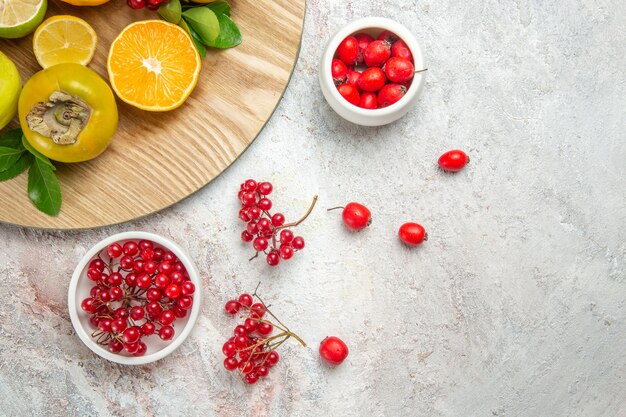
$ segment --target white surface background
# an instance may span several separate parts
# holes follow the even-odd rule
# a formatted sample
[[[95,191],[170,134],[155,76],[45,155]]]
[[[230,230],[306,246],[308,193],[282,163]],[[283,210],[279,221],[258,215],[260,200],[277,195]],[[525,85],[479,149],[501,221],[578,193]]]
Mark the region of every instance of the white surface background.
[[[84,232],[45,232],[0,225],[0,415],[23,415],[386,416],[626,416],[626,116],[626,5],[622,0],[439,1],[309,0],[302,53],[292,81],[274,117],[254,144],[229,170],[193,197],[155,216],[119,226]],[[108,363],[91,353],[71,330],[66,304],[66,290],[74,265],[92,244],[111,233],[135,229],[156,232],[179,242],[197,262],[205,287],[204,310],[192,335],[174,355],[153,365],[131,368]],[[359,128],[338,118],[323,100],[316,77],[323,42],[346,21],[369,15],[391,16],[408,26],[422,43],[429,68],[425,90],[417,109],[399,122],[383,128]],[[261,290],[283,320],[311,345],[307,350],[290,343],[269,379],[249,388],[222,368],[221,346],[236,323],[221,312],[225,300],[252,289],[261,281]],[[274,181],[274,202],[291,220],[301,215],[314,194],[320,194],[319,207],[298,231],[307,239],[307,248],[274,271],[260,261],[248,263],[251,249],[240,244],[235,195],[240,181],[248,177]],[[323,209],[355,200],[368,204],[374,215],[373,226],[358,235],[343,230],[338,213],[329,214]],[[340,335],[352,348],[347,362],[333,370],[320,363],[315,347],[325,335]],[[439,153],[459,146],[473,158],[468,169],[457,175],[444,175],[435,168]],[[422,248],[407,249],[395,237],[399,224],[412,220],[425,225],[431,238]]]

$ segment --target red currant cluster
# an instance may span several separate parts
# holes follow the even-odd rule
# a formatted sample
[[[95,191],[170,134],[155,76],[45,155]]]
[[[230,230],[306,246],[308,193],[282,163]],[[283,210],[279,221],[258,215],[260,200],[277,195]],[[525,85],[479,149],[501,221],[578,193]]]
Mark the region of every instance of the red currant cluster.
[[[158,10],[161,4],[170,2],[167,0],[127,0],[127,5],[131,8],[136,10],[143,9],[144,7],[150,10],[154,11]]]
[[[295,236],[288,228],[297,226],[306,219],[312,210],[317,200],[316,195],[308,211],[301,219],[296,222],[286,224],[284,215],[280,213],[271,214],[272,202],[267,196],[273,192],[273,185],[268,182],[259,182],[249,179],[241,184],[238,196],[242,206],[239,212],[239,218],[247,224],[246,230],[242,232],[241,237],[244,242],[252,242],[256,253],[253,259],[261,252],[265,253],[267,262],[271,266],[277,266],[281,259],[288,260],[292,258],[295,252],[303,249],[305,245],[304,239],[300,236]]]
[[[114,353],[126,352],[136,356],[143,356],[148,348],[141,338],[157,333],[162,340],[171,340],[174,335],[173,323],[176,319],[185,317],[192,306],[195,287],[184,266],[172,252],[160,247],[156,247],[152,241],[144,240],[137,242],[129,240],[123,244],[113,243],[107,247],[106,251],[109,261],[105,262],[100,254],[89,262],[87,277],[95,283],[90,292],[90,296],[82,301],[81,306],[84,311],[91,314],[90,322],[96,329],[92,334],[99,344],[108,345],[109,350]]]
[[[259,378],[265,378],[269,372],[269,368],[277,364],[280,359],[276,349],[292,336],[306,347],[306,345],[298,336],[293,333],[276,318],[255,292],[255,296],[261,301],[253,304],[253,297],[248,294],[241,294],[237,300],[231,300],[226,303],[225,309],[228,314],[233,315],[239,313],[244,320],[242,324],[237,325],[234,329],[234,336],[228,339],[224,344],[222,350],[225,356],[224,367],[229,371],[239,370],[246,383],[253,384],[257,382]],[[273,336],[275,327],[281,331]],[[272,317],[275,322],[268,320],[268,316]]]
[[[349,36],[342,41],[336,52],[336,59],[332,59],[331,70],[332,76],[340,94],[351,104],[367,109],[375,109],[389,106],[400,100],[406,93],[412,82],[415,72],[412,54],[406,43],[393,33],[388,31],[383,31],[376,40],[368,34],[364,33]]]

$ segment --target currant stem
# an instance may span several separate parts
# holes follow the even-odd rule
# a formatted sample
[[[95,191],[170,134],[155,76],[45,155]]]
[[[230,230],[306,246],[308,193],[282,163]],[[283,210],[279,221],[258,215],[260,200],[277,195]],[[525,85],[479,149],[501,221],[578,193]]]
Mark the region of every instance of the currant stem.
[[[302,218],[295,222],[289,223],[276,228],[275,230],[278,230],[291,227],[295,227],[302,223],[311,213],[316,204],[318,197],[319,196],[315,195],[311,204],[309,208]]]

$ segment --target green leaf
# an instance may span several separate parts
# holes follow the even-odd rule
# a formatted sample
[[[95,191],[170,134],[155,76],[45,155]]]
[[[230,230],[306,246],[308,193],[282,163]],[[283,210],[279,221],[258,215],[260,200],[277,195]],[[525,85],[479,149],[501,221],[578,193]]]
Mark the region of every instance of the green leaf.
[[[198,35],[203,44],[208,45],[212,44],[218,37],[220,33],[220,25],[216,14],[210,9],[206,7],[200,7],[187,10],[183,13],[184,19],[188,24]]]
[[[27,152],[24,152],[15,164],[14,164],[6,170],[0,172],[0,181],[4,181],[9,180],[16,177],[22,173],[31,166],[34,160],[35,159],[33,155]]]
[[[217,39],[212,43],[208,45],[213,47],[222,49],[231,48],[241,44],[242,40],[241,32],[233,20],[225,14],[219,14],[217,15],[220,26],[220,33]]]
[[[23,149],[17,149],[6,147],[0,146],[0,172],[6,170],[14,164],[21,156],[26,150],[22,148]]]
[[[39,160],[49,166],[52,170],[56,170],[56,168],[50,161],[47,157],[43,155],[39,152],[28,142],[24,136],[22,136],[22,143],[25,148]]]
[[[62,201],[60,185],[57,178],[49,165],[38,158],[34,158],[34,162],[29,169],[28,182],[28,193],[31,200],[39,210],[51,216],[56,216],[60,212]]]
[[[226,2],[222,1],[216,1],[218,2],[209,3],[206,7],[210,8],[219,17],[220,14],[226,15],[230,17],[231,15],[231,9],[230,5]]]
[[[195,45],[202,59],[206,56],[207,50],[197,34],[189,26],[182,18],[179,24],[183,29],[187,31]]]
[[[180,0],[170,0],[169,2],[161,5],[158,10],[159,15],[165,20],[172,23],[177,24],[181,21],[182,12],[182,8]]]
[[[0,146],[2,146],[17,149],[23,148],[22,141],[22,129],[18,128],[0,134]]]

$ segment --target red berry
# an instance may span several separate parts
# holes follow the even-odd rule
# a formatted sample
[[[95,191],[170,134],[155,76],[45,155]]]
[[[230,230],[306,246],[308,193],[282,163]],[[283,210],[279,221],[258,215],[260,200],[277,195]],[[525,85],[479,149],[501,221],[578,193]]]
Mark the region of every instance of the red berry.
[[[153,322],[145,322],[141,327],[141,331],[145,336],[149,336],[155,333],[156,327]]]
[[[133,356],[142,356],[146,353],[147,349],[147,345],[146,344],[142,342],[138,342],[138,347],[134,353],[133,352]]]
[[[128,255],[124,255],[120,260],[120,268],[123,270],[128,271],[132,269],[134,264],[134,260],[132,256]]]
[[[225,311],[229,314],[233,315],[237,313],[238,312],[241,305],[238,301],[233,300],[229,300],[225,305]]]
[[[144,263],[144,272],[150,274],[155,273],[158,267],[158,263],[157,262],[153,260],[150,260]]]
[[[359,79],[359,86],[363,91],[374,92],[379,90],[385,85],[386,81],[385,74],[381,68],[374,67],[370,68],[367,68],[361,75]]]
[[[175,284],[171,284],[166,287],[166,288],[164,292],[166,296],[170,298],[170,299],[174,299],[178,298],[181,294],[181,290],[180,287]]]
[[[284,245],[288,244],[292,241],[294,236],[292,231],[285,229],[280,232],[280,243]]]
[[[359,51],[357,60],[357,64],[359,64],[359,65],[364,63],[364,55],[363,57],[364,52],[367,47],[374,39],[373,37],[369,35],[364,33],[362,33],[355,35],[356,40],[357,39]]]
[[[463,169],[469,161],[469,157],[463,151],[459,150],[452,150],[445,153],[439,158],[438,162],[441,169],[445,171],[453,172],[457,172]]]
[[[246,293],[242,294],[241,294],[238,299],[239,303],[247,307],[249,307],[252,305],[253,301],[253,300],[252,296]]]
[[[251,385],[256,383],[258,380],[258,376],[256,372],[250,372],[246,374],[245,379],[246,383]]]
[[[154,286],[160,289],[165,289],[170,283],[170,278],[168,275],[162,274],[157,274],[154,279]]]
[[[257,329],[258,325],[258,321],[250,318],[248,318],[244,320],[244,325],[243,325],[247,333],[251,333]]]
[[[133,326],[128,328],[123,332],[122,337],[125,343],[134,343],[138,342],[141,337],[141,332],[140,328],[136,326]]]
[[[183,296],[178,299],[177,303],[178,307],[184,310],[186,310],[190,309],[193,305],[193,301],[192,297],[188,296]]]
[[[349,71],[347,78],[345,82],[348,84],[355,86],[359,92],[360,94],[359,80],[361,76],[361,73],[357,71],[351,71],[350,73]]]
[[[377,94],[373,92],[365,92],[361,94],[361,98],[360,100],[359,107],[366,109],[377,109],[378,107],[378,103]]]
[[[250,192],[244,192],[242,195],[241,201],[243,205],[247,207],[251,206],[256,203],[256,196],[254,193]]]
[[[246,360],[242,360],[239,364],[239,369],[240,369],[242,373],[246,374],[250,373],[253,369],[254,367],[254,363],[253,365],[252,361],[247,361],[247,358]]]
[[[260,237],[258,237],[254,239],[254,241],[253,246],[255,250],[259,252],[263,252],[268,247],[269,243],[266,238]]]
[[[92,260],[89,265],[89,268],[94,268],[100,271],[103,271],[105,267],[105,262],[98,258],[96,258]]]
[[[257,318],[261,318],[265,315],[266,309],[261,303],[256,303],[251,306],[251,310],[255,315]]]
[[[405,95],[407,90],[406,87],[398,84],[386,84],[378,93],[378,101],[379,107],[387,107],[395,103],[401,99]]]
[[[147,274],[145,273],[141,273],[143,274],[138,275],[136,279],[136,286],[142,289],[146,289],[151,285],[152,281],[151,277]]]
[[[305,242],[303,238],[301,236],[297,236],[291,242],[294,249],[298,250],[302,250],[305,246]]]
[[[159,303],[157,302],[151,302],[146,305],[146,311],[149,315],[158,317],[161,313],[162,309]]]
[[[88,278],[94,281],[97,281],[102,278],[103,274],[102,271],[96,268],[89,268],[87,274]]]
[[[392,45],[391,50],[391,57],[395,57],[404,58],[413,63],[413,57],[411,52],[406,43],[402,40],[398,40]]]
[[[331,365],[338,365],[342,363],[348,355],[349,351],[347,345],[340,339],[336,337],[332,336],[324,339],[320,344],[319,353],[322,358],[326,362]]]
[[[280,257],[278,251],[274,250],[273,250],[268,253],[268,254],[266,259],[269,266],[276,266],[278,265],[280,261]]]
[[[284,260],[287,260],[292,258],[294,254],[294,250],[292,246],[290,245],[281,245],[279,252],[280,257]]]
[[[153,260],[154,256],[154,250],[150,248],[146,248],[141,251],[140,256],[144,261],[148,261]]]
[[[266,336],[273,332],[273,327],[271,324],[264,322],[262,322],[258,324],[257,331],[262,335]]]
[[[271,221],[272,226],[277,227],[282,227],[285,221],[285,216],[281,213],[276,213],[272,216]]]
[[[169,340],[173,338],[174,334],[174,330],[172,326],[167,325],[162,327],[159,331],[159,337],[163,340]]]
[[[237,349],[244,349],[248,346],[249,342],[248,337],[243,335],[239,335],[241,336],[236,336],[234,340],[234,343]]]
[[[171,324],[175,319],[175,314],[170,310],[164,310],[160,315],[158,320],[161,324],[166,326]]]
[[[266,218],[261,218],[257,223],[258,228],[261,233],[265,233],[271,231],[271,220]]]
[[[117,318],[111,322],[111,331],[116,334],[119,333],[123,332],[127,328],[127,324],[126,320],[121,318]]]
[[[154,249],[154,244],[152,241],[148,240],[140,240],[138,244],[140,250],[148,249]]]
[[[118,272],[113,272],[115,273],[110,274],[107,279],[108,284],[112,286],[118,286],[122,284],[123,280],[123,276]]]
[[[268,211],[272,208],[272,203],[270,199],[266,198],[263,198],[258,201],[258,206],[261,210]]]
[[[133,343],[125,343],[124,346],[124,351],[125,349],[127,353],[133,354],[139,350],[139,343],[137,342]]]
[[[229,371],[233,371],[237,369],[239,364],[237,360],[233,357],[226,357],[224,361],[224,365],[225,369]]]
[[[252,235],[257,235],[255,234],[259,233],[259,230],[257,222],[253,221],[250,221],[247,226],[246,229],[248,233]]]
[[[259,183],[257,190],[260,194],[264,195],[268,195],[272,193],[273,187],[271,183],[269,182],[263,182]]]
[[[115,339],[111,339],[108,343],[108,347],[110,352],[114,353],[118,353],[123,349],[124,345],[119,340]]]
[[[414,246],[420,244],[428,239],[428,236],[424,228],[420,225],[416,223],[410,223],[410,222],[402,225],[399,230],[399,237],[405,244]]]
[[[133,9],[138,10],[144,8],[146,4],[145,1],[146,0],[127,0],[127,5]]]
[[[348,69],[345,63],[338,59],[333,59],[331,65],[331,72],[335,85],[339,85],[345,82],[348,75]]]
[[[254,238],[253,234],[252,234],[246,230],[244,230],[241,235],[241,239],[245,242],[251,242]]]
[[[109,291],[110,296],[112,301],[118,301],[122,299],[124,295],[124,294],[123,290],[119,287],[117,286],[113,286]]]
[[[252,192],[256,191],[258,185],[256,181],[252,179],[249,179],[244,182],[244,188],[243,188],[245,191]]]
[[[337,50],[337,54],[340,60],[344,62],[347,65],[353,65],[356,63],[359,53],[359,45],[357,39],[353,36],[349,36],[342,41]]]
[[[261,216],[262,212],[260,208],[256,206],[252,206],[247,209],[247,213],[248,217],[252,220],[256,220],[257,219]]]
[[[345,206],[342,212],[342,218],[344,223],[349,229],[354,231],[358,231],[363,229],[371,224],[371,213],[369,209],[365,206],[361,204],[355,202],[351,202]]]
[[[145,310],[140,306],[133,306],[130,310],[130,317],[132,320],[137,321],[142,320],[145,316]]]
[[[390,44],[386,42],[379,40],[375,40],[368,45],[364,52],[364,58],[365,64],[369,67],[382,67],[389,58],[391,53],[390,48]]]
[[[97,309],[97,305],[94,299],[90,297],[85,299],[84,299],[81,304],[81,308],[86,312],[90,314],[94,314],[95,313]]]
[[[122,255],[123,251],[122,247],[117,243],[113,243],[109,245],[107,249],[107,253],[109,257],[114,259]]]
[[[111,326],[112,320],[108,318],[103,318],[99,320],[98,324],[98,328],[104,332],[107,333],[111,332]]]
[[[343,84],[338,86],[338,90],[342,97],[343,97],[349,102],[354,105],[358,105],[360,101],[360,95],[356,87],[350,84]]]
[[[195,293],[195,284],[190,281],[186,281],[182,283],[181,288],[182,295],[189,296]]]
[[[241,220],[245,222],[249,222],[251,219],[251,218],[248,213],[249,213],[249,209],[245,207],[241,208],[238,215]]]
[[[386,30],[382,32],[381,32],[377,38],[377,39],[385,42],[391,45],[395,43],[395,42],[399,40],[399,37],[394,33],[390,31]]]
[[[412,63],[408,60],[404,58],[396,57],[392,57],[386,62],[385,67],[385,73],[387,77],[391,82],[396,83],[403,83],[407,82],[412,79],[414,75],[415,69]]]
[[[266,361],[265,360],[266,365],[270,366],[271,367],[277,364],[279,360],[279,356],[277,352],[275,351],[271,351],[268,355]]]
[[[120,307],[115,310],[113,315],[115,318],[126,319],[129,317],[129,310],[123,307]]]
[[[245,329],[243,325],[237,325],[234,330],[234,335],[237,336],[246,336],[247,334]]]

